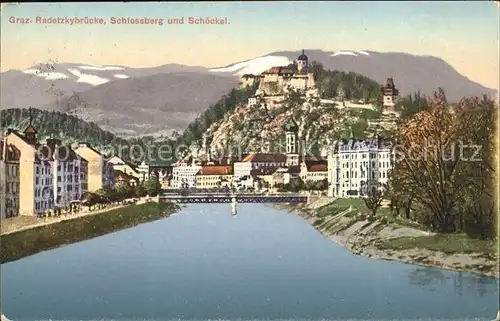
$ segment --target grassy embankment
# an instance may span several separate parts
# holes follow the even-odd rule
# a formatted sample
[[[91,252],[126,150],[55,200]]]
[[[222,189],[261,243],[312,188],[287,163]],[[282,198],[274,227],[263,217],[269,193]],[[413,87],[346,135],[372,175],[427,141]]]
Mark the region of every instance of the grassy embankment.
[[[408,236],[386,239],[382,239],[375,243],[376,247],[382,250],[391,250],[402,251],[410,249],[424,249],[442,252],[446,254],[465,253],[482,253],[485,257],[494,258],[498,249],[495,241],[474,239],[463,233],[452,233],[450,234],[440,234],[425,236],[412,237]],[[388,208],[380,208],[375,218],[369,216],[369,211],[366,207],[362,199],[337,199],[333,203],[318,209],[315,213],[314,226],[321,225],[325,220],[346,210],[351,206],[355,209],[346,215],[351,221],[334,231],[337,233],[348,228],[359,221],[368,219],[372,222],[376,220],[380,223],[370,232],[373,234],[379,232],[386,227],[394,228],[407,227],[425,231],[425,227],[417,223],[409,221],[402,217],[394,217]]]
[[[65,245],[89,239],[106,234],[163,218],[167,217],[179,209],[178,205],[172,204],[147,203],[139,205],[133,205],[97,214],[85,216],[70,220],[67,220],[56,223],[1,236],[0,241],[0,263],[4,263],[17,260],[40,252],[56,248]]]

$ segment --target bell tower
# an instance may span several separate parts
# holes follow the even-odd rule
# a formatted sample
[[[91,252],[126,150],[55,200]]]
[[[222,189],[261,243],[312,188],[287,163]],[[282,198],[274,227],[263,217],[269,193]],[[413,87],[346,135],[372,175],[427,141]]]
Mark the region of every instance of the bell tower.
[[[302,53],[297,59],[297,69],[299,73],[307,73],[308,65],[308,58],[305,54],[303,49],[302,51]]]
[[[295,121],[292,119],[286,123],[285,122],[284,128],[286,143],[286,166],[295,166],[299,165],[299,159],[298,136],[298,127]]]
[[[32,109],[30,106],[29,111],[29,124],[24,131],[25,138],[28,143],[34,145],[37,143],[37,131],[33,125],[32,124]]]
[[[394,84],[393,78],[387,78],[386,84],[381,86],[381,90],[383,95],[383,113],[386,114],[396,114],[395,105],[396,104],[399,93]]]

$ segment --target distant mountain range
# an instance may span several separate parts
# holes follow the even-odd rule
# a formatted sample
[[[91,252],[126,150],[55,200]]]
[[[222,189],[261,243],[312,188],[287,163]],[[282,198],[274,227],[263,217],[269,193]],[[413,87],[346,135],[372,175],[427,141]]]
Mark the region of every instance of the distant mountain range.
[[[119,135],[126,136],[169,134],[174,130],[181,130],[200,113],[237,85],[238,77],[244,74],[258,74],[273,66],[288,65],[301,53],[297,51],[281,51],[218,68],[210,68],[170,64],[149,68],[133,68],[122,66],[92,66],[84,64],[64,63],[49,63],[22,70],[11,70],[0,74],[0,108],[26,108],[30,106],[43,109],[63,111],[97,123],[103,128]],[[389,77],[393,78],[402,95],[419,90],[426,95],[440,87],[444,88],[450,101],[457,100],[464,96],[479,95],[496,95],[496,90],[485,87],[461,75],[442,59],[430,56],[420,56],[391,52],[351,51],[329,52],[321,50],[306,50],[309,60],[321,62],[325,69],[357,72],[382,83]]]

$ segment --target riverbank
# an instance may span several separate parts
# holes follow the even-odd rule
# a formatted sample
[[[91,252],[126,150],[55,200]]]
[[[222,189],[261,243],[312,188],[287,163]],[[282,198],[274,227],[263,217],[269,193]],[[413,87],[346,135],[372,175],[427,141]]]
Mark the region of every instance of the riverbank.
[[[387,215],[388,209],[381,209],[381,215],[375,218],[361,213],[359,200],[334,199],[326,197],[318,197],[309,204],[291,205],[283,205],[278,207],[294,212],[312,225],[327,238],[343,246],[348,250],[355,254],[378,259],[397,261],[429,267],[433,267],[457,271],[471,272],[483,275],[499,277],[499,268],[497,247],[495,242],[491,241],[473,240],[462,234],[454,234],[440,235],[423,230],[415,223],[392,219]]]
[[[0,246],[1,250],[0,259],[0,263],[4,263],[17,260],[37,253],[73,243],[82,241],[124,229],[170,216],[180,208],[177,204],[149,202],[143,204],[123,206],[104,209],[100,211],[91,212],[92,215],[82,215],[68,219],[60,219],[59,221],[37,226],[30,226],[16,231],[1,235],[0,240]]]

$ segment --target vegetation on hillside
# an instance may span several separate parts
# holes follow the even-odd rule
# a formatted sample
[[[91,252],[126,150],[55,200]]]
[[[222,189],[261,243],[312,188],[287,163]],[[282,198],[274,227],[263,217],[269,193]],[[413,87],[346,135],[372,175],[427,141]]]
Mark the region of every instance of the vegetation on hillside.
[[[87,122],[77,117],[61,112],[42,110],[31,108],[32,123],[37,130],[39,138],[42,139],[49,137],[61,138],[68,143],[84,141],[96,145],[102,145],[127,142],[125,140],[118,137],[107,131],[101,129],[98,125],[93,122]],[[4,131],[9,128],[15,129],[21,132],[29,125],[29,121],[30,109],[6,109],[0,111],[0,128]]]
[[[322,98],[333,98],[341,100],[358,100],[365,103],[381,101],[381,87],[377,82],[367,77],[357,73],[352,72],[348,72],[325,70],[320,62],[312,61],[310,68],[315,76],[318,88]]]
[[[122,158],[128,161],[137,161],[142,159],[140,150],[146,151],[148,146],[154,143],[154,137],[144,137],[132,139],[125,139],[115,135],[108,131],[101,129],[95,122],[88,122],[74,116],[61,112],[43,110],[31,108],[32,123],[38,132],[38,138],[41,140],[48,138],[56,138],[61,139],[63,143],[69,145],[80,142],[87,142],[93,147],[107,155],[117,154],[120,149]],[[8,129],[15,129],[22,133],[29,124],[30,114],[30,109],[5,109],[0,111],[0,130],[3,132]],[[129,149],[133,145],[142,147],[140,148]]]
[[[258,86],[258,82],[253,86],[241,89],[232,89],[228,94],[223,96],[218,102],[210,106],[194,120],[190,123],[184,131],[176,140],[176,144],[182,144],[189,145],[196,141],[201,140],[202,136],[211,125],[221,120],[229,112],[233,111],[238,107],[247,104],[248,100],[255,92]]]
[[[395,106],[395,109],[400,112],[401,119],[408,119],[412,117],[412,116],[425,108],[430,97],[422,94],[419,91],[412,94],[407,95],[399,98]]]

